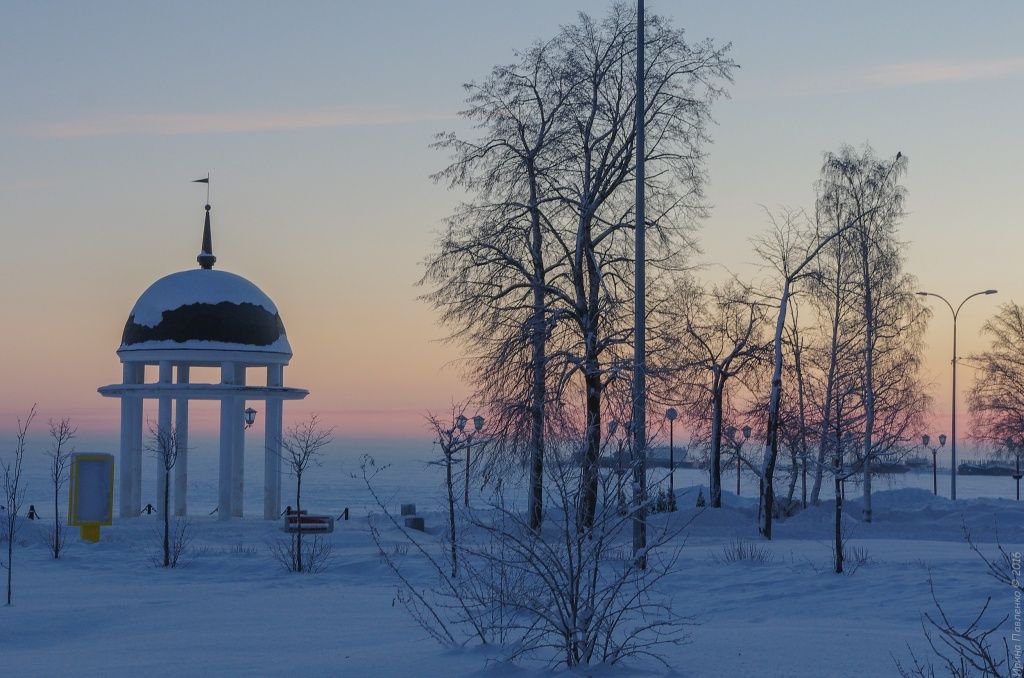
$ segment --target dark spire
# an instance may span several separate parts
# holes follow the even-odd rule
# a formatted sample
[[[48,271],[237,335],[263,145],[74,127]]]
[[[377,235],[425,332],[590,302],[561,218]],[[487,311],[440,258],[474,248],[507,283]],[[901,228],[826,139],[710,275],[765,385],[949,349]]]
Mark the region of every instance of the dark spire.
[[[202,269],[212,269],[216,261],[216,257],[213,254],[210,215],[211,205],[205,204],[205,219],[201,252],[197,257],[197,261],[200,265]]]

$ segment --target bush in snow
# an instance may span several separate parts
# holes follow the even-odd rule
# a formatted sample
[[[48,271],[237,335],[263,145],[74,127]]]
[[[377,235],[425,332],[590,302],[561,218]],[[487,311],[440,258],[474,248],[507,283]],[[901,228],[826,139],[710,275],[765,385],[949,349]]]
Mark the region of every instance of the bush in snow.
[[[1009,619],[1008,613],[995,623],[983,622],[991,602],[990,596],[969,624],[958,626],[951,621],[935,595],[933,578],[929,576],[929,587],[936,614],[922,613],[922,628],[934,657],[919,658],[908,645],[909,663],[905,665],[894,657],[894,661],[901,678],[933,678],[938,675],[947,675],[955,678],[1020,676],[1020,654],[1011,654],[1006,634],[1001,647],[990,639]],[[1020,554],[1008,552],[1000,542],[996,528],[996,547],[1000,557],[994,558],[985,555],[973,540],[965,522],[963,528],[965,541],[984,563],[988,574],[1002,585],[1010,587],[1013,595],[1018,596],[1022,588],[1020,573]]]
[[[774,557],[771,551],[766,547],[749,541],[734,539],[722,547],[721,554],[713,554],[713,558],[717,563],[726,564],[745,561],[757,564],[767,564],[773,561]]]
[[[530,657],[569,667],[602,663],[614,664],[631,657],[646,656],[660,660],[659,647],[685,642],[689,619],[676,614],[669,599],[654,595],[654,586],[677,571],[678,546],[668,544],[687,524],[668,520],[661,529],[650,528],[644,569],[630,550],[633,513],[620,514],[617,504],[617,474],[608,474],[600,484],[600,498],[591,528],[585,525],[578,509],[582,500],[580,472],[571,455],[554,455],[550,447],[546,472],[549,488],[544,514],[550,519],[539,533],[531,527],[528,515],[506,505],[499,493],[487,510],[465,510],[458,543],[459,575],[453,578],[447,559],[448,549],[420,534],[405,530],[378,497],[385,521],[404,534],[417,561],[428,565],[435,583],[425,585],[411,575],[407,559],[389,555],[380,526],[371,521],[371,531],[385,561],[399,579],[399,599],[431,637],[453,646],[471,641],[502,646],[508,660]],[[363,466],[364,480],[375,497],[372,480],[379,471],[367,457]]]
[[[292,536],[272,542],[268,544],[271,553],[277,562],[289,572],[303,572],[311,574],[323,571],[330,563],[334,546],[319,534],[308,535],[300,541],[294,534]]]
[[[189,549],[193,538],[191,521],[186,518],[176,518],[172,521],[168,519],[166,523],[166,532],[158,531],[162,545],[161,554],[153,558],[153,565],[174,568],[183,563],[181,559]]]
[[[959,626],[950,620],[935,594],[933,580],[929,576],[929,585],[936,612],[922,614],[922,628],[934,657],[918,657],[908,645],[909,661],[906,665],[894,657],[894,662],[901,678],[934,678],[938,676],[949,676],[953,678],[1000,678],[1010,675],[1010,667],[1015,666],[1005,636],[1001,647],[991,639],[1008,619],[1008,615],[994,623],[982,622],[992,600],[988,598],[976,616],[968,624]],[[1019,670],[1013,675],[1020,675]]]
[[[1002,584],[1014,588],[1018,591],[1024,591],[1023,581],[1020,575],[1021,557],[1019,552],[1011,553],[1004,547],[999,539],[997,525],[994,530],[997,555],[991,557],[984,554],[975,542],[965,522],[962,522],[962,528],[965,540],[969,546],[981,559],[985,564],[988,574]]]

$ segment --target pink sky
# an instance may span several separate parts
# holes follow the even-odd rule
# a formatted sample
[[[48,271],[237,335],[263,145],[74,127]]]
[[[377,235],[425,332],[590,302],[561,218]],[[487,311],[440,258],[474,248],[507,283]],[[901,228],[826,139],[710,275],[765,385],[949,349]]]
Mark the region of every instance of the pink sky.
[[[53,7],[50,3],[12,3],[0,8],[1,50],[18,68],[0,69],[4,105],[0,111],[0,220],[4,235],[0,256],[0,432],[11,430],[16,416],[38,401],[42,417],[72,416],[86,430],[115,431],[118,403],[100,398],[95,388],[120,380],[116,350],[127,315],[138,295],[159,276],[195,266],[205,194],[189,180],[212,173],[215,249],[219,268],[245,276],[261,287],[279,306],[295,353],[285,383],[311,389],[309,401],[285,409],[295,416],[318,410],[346,436],[425,436],[422,413],[443,410],[465,394],[455,347],[437,341],[446,334],[418,295],[422,260],[460,197],[428,179],[446,160],[429,146],[436,132],[460,127],[463,85],[574,17],[580,5],[599,15],[607,4],[525,0],[515,3],[461,3],[457,12],[438,11],[434,3],[398,2],[263,6],[244,13],[220,3],[197,6],[133,4]],[[1024,109],[1024,60],[1018,33],[1023,11],[1018,3],[997,3],[981,13],[971,4],[877,3],[877,12],[839,3],[748,3],[740,13],[727,3],[689,4],[651,0],[647,11],[667,14],[693,38],[731,42],[740,65],[730,99],[717,102],[708,159],[710,217],[699,226],[706,276],[719,276],[723,266],[751,278],[757,273],[748,241],[766,227],[762,205],[811,208],[822,152],[869,139],[880,155],[908,155],[908,215],[901,227],[908,268],[926,289],[957,299],[990,286],[1001,294],[970,301],[960,319],[961,354],[980,350],[979,327],[1001,302],[1024,301],[1019,259],[1024,247],[1018,196],[1024,181],[1020,111]],[[936,304],[925,357],[936,400],[934,435],[948,428],[950,327],[948,311]],[[962,394],[974,375],[961,369]],[[386,37],[367,29],[388,25]]]

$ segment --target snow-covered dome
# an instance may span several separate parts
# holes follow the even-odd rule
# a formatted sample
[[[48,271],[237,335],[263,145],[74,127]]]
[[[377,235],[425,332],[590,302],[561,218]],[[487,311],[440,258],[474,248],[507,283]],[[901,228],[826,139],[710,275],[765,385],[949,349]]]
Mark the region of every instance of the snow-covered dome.
[[[255,285],[241,276],[207,267],[178,272],[159,279],[144,292],[134,306],[125,326],[119,351],[183,350],[181,349],[251,351],[292,355],[282,320],[274,303]]]

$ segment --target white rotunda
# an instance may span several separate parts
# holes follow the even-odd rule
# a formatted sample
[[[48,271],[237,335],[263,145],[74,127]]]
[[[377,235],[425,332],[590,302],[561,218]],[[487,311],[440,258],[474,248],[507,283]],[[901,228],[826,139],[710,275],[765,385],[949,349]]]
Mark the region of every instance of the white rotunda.
[[[176,428],[179,449],[172,486],[174,515],[187,515],[188,459],[188,404],[190,400],[216,400],[220,402],[218,517],[223,520],[242,516],[244,480],[244,432],[246,425],[246,401],[265,400],[265,450],[264,519],[277,519],[281,510],[281,445],[283,401],[304,399],[309,391],[284,386],[283,370],[293,356],[284,326],[275,304],[255,285],[241,276],[213,269],[216,258],[213,254],[209,205],[207,203],[199,268],[174,273],[156,281],[138,299],[127,321],[117,353],[123,368],[123,382],[98,388],[101,395],[121,399],[119,511],[121,517],[139,516],[142,507],[141,482],[143,439],[143,399],[158,400],[158,430],[168,430]],[[219,367],[221,379],[216,383],[197,383],[189,379],[191,367]],[[265,369],[265,386],[247,384],[248,373]],[[157,463],[158,508],[163,506],[163,467]],[[157,381],[145,383],[145,366],[157,366]]]

